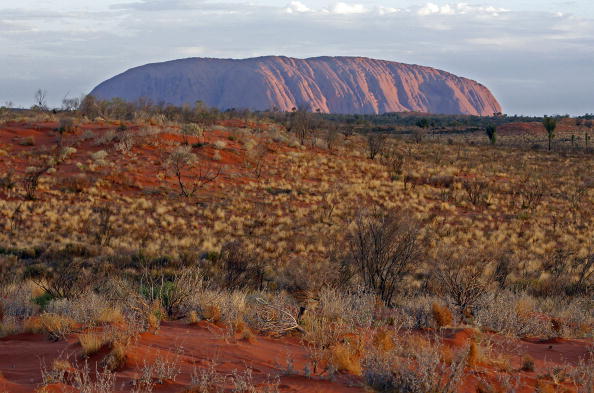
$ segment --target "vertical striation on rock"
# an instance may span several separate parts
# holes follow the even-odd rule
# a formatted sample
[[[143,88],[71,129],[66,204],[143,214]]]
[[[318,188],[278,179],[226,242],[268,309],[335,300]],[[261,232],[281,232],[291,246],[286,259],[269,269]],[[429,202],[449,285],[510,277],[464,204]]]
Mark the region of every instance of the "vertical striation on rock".
[[[156,103],[162,102],[175,105],[192,104],[199,100],[210,106],[223,110],[231,108],[261,110],[276,108],[289,112],[294,107],[306,105],[312,110],[334,113],[348,113],[365,114],[412,111],[447,114],[489,115],[502,111],[500,104],[486,87],[475,81],[429,67],[358,57],[321,57],[301,59],[276,56],[241,59],[190,58],[151,64],[133,68],[98,85],[90,94],[102,99],[121,98],[130,102],[145,97]]]

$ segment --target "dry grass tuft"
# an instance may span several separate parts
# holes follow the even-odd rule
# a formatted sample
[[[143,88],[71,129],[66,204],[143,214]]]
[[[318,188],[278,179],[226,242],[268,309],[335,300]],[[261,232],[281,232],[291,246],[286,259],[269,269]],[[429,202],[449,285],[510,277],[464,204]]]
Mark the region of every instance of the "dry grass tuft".
[[[251,329],[247,328],[246,328],[239,333],[240,340],[246,341],[247,342],[251,344],[253,344],[257,343],[257,339],[255,334],[253,333]]]
[[[436,303],[432,303],[432,315],[436,323],[439,328],[445,327],[451,325],[453,319],[451,311],[445,306],[440,305]]]
[[[203,314],[202,312],[204,318],[211,322],[216,323],[221,321],[222,317],[221,308],[216,305],[209,305],[204,309]]]
[[[557,391],[552,383],[544,382],[546,381],[539,380],[536,386],[535,393],[556,393]]]
[[[24,322],[24,330],[33,333],[42,333],[47,334],[50,340],[55,341],[65,339],[67,335],[71,333],[77,323],[72,319],[61,315],[50,313],[44,313],[37,317],[31,317]]]
[[[78,340],[82,348],[84,356],[91,356],[96,353],[100,351],[106,343],[104,336],[96,333],[86,333],[78,335]]]
[[[355,338],[354,340],[348,340],[342,343],[337,344],[330,347],[330,363],[339,371],[345,371],[355,375],[362,375],[362,367],[361,362],[363,355],[363,344],[360,339]]]
[[[195,311],[190,311],[188,315],[189,323],[192,324],[197,324],[200,320],[200,319],[197,312]]]
[[[535,370],[535,362],[534,358],[530,355],[524,355],[522,359],[522,365],[521,370],[523,371],[530,372],[534,372]]]
[[[96,321],[101,324],[124,323],[125,319],[120,309],[118,308],[105,308],[100,312]]]
[[[484,362],[484,357],[482,352],[479,346],[476,342],[471,342],[469,349],[467,360],[467,365],[472,368],[477,366]]]
[[[127,347],[124,343],[116,342],[112,344],[111,350],[105,358],[102,363],[105,368],[111,371],[115,371],[122,368],[125,364],[127,359]]]
[[[394,337],[393,333],[386,329],[379,329],[376,333],[373,340],[374,347],[380,350],[385,351],[390,351],[395,348]]]
[[[442,362],[448,365],[452,364],[455,358],[455,355],[453,351],[450,347],[446,345],[442,345],[440,349],[440,357]]]

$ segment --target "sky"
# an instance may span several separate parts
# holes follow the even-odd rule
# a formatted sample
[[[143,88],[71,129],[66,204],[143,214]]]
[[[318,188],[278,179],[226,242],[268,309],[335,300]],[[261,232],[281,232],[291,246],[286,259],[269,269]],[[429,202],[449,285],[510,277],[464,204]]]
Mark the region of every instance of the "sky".
[[[37,89],[46,90],[49,104],[58,107],[64,97],[77,97],[87,93],[100,82],[135,66],[187,57],[242,58],[267,55],[282,55],[302,58],[318,56],[362,56],[434,67],[476,80],[487,86],[501,103],[505,113],[530,115],[594,113],[594,0],[493,0],[457,2],[453,1],[371,0],[342,1],[306,0],[55,0],[0,0],[0,106],[10,102],[17,106],[30,107]]]

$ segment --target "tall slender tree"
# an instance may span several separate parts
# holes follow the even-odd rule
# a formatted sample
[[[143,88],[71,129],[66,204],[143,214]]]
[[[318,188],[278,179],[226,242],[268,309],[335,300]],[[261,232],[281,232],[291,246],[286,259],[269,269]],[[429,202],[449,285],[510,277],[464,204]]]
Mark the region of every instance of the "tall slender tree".
[[[551,151],[552,145],[552,141],[555,135],[554,133],[557,125],[557,122],[555,118],[551,117],[545,116],[543,120],[543,125],[545,128],[547,132],[548,138],[548,150]]]
[[[485,131],[488,137],[490,142],[494,145],[496,142],[496,126],[494,125],[488,125],[487,127],[486,125]]]

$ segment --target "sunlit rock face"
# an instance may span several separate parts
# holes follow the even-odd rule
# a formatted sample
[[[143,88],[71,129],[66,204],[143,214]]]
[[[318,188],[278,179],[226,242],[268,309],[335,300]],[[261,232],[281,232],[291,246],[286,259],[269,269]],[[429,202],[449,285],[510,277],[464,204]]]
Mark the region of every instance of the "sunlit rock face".
[[[283,111],[290,111],[293,107],[305,106],[322,112],[364,114],[411,111],[448,114],[491,115],[502,111],[500,104],[486,87],[475,81],[429,67],[358,57],[320,57],[305,59],[271,56],[237,60],[233,59],[191,58],[151,64],[133,68],[98,85],[90,94],[102,99],[121,98],[128,101],[134,101],[142,97],[150,99],[154,103],[164,103],[176,105],[193,104],[197,101],[203,101],[206,105],[223,110],[233,108],[240,109],[263,110],[276,108]]]

